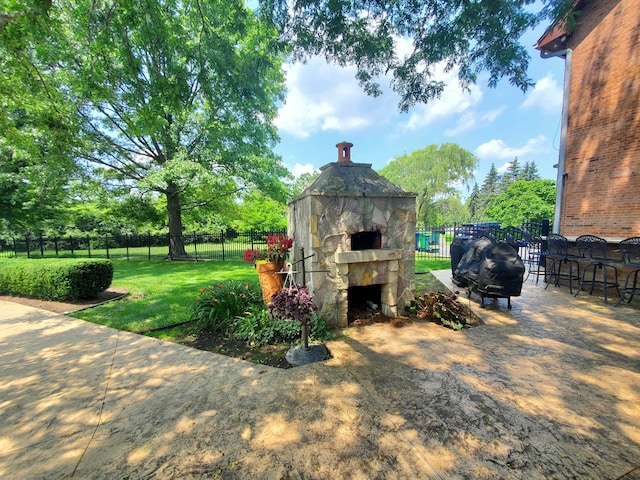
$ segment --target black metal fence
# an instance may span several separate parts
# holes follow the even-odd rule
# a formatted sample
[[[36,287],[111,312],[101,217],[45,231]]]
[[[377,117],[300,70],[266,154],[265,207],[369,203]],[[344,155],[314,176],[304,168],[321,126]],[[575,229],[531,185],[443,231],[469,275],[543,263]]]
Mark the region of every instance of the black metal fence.
[[[138,234],[134,235],[61,237],[49,238],[40,236],[20,238],[0,239],[0,257],[75,257],[121,259],[159,259],[172,258],[170,247],[171,239],[169,235]],[[181,238],[187,255],[194,260],[242,260],[246,249],[266,248],[266,237],[271,233],[279,234],[284,232],[260,232],[252,231],[246,232],[224,231],[216,234],[200,233],[185,234]]]
[[[5,239],[0,238],[0,257],[70,257],[127,259],[160,259],[171,258],[169,235],[138,234],[134,235],[62,237],[47,238],[43,236]],[[488,234],[502,239],[501,235],[511,235],[518,231],[528,234],[539,235],[547,235],[549,227],[549,222],[528,222],[517,229],[501,229],[499,223],[459,224],[429,227],[416,232],[415,239],[416,260],[450,259],[450,244],[456,235],[469,235]],[[285,234],[287,232],[264,232],[252,231],[246,232],[225,231],[218,233],[195,233],[183,235],[182,239],[187,255],[194,260],[242,260],[246,249],[266,248],[266,238],[270,233]]]

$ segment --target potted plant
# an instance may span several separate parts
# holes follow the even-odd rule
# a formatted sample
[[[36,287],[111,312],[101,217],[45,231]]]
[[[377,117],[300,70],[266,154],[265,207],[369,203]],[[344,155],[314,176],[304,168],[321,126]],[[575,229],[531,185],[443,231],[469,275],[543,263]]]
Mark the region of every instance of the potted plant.
[[[322,345],[309,346],[309,328],[313,324],[313,320],[317,311],[317,307],[313,300],[313,295],[306,286],[298,285],[293,285],[289,288],[283,289],[274,295],[268,307],[271,318],[277,320],[295,321],[299,322],[302,328],[302,347],[293,347],[287,352],[286,357],[287,361],[294,365],[300,365],[314,362],[324,360],[328,357],[328,350]]]
[[[288,253],[292,247],[293,243],[293,239],[281,234],[272,234],[267,236],[266,241],[267,246],[266,250],[256,249],[247,249],[244,253],[244,260],[255,265],[257,269],[264,302],[268,305],[273,295],[282,289],[284,281],[284,276],[283,271]]]

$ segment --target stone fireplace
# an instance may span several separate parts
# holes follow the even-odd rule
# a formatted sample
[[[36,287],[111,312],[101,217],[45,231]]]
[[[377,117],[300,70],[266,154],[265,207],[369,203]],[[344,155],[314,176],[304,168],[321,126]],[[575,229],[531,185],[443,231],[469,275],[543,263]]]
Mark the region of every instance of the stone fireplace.
[[[289,235],[294,238],[292,261],[300,260],[300,248],[304,249],[305,256],[313,255],[306,260],[307,284],[315,296],[320,315],[328,325],[347,326],[349,310],[362,305],[379,308],[387,317],[402,314],[405,306],[413,300],[415,240],[415,194],[406,192],[375,172],[369,164],[352,163],[350,142],[337,143],[339,161],[322,166],[320,176],[289,204]]]

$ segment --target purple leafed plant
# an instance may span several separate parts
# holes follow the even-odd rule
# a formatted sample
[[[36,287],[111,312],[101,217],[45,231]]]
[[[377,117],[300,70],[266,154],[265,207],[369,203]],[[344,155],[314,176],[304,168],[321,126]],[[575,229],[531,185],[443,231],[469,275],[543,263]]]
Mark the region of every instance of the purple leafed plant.
[[[273,296],[268,308],[272,319],[286,320],[291,321],[297,321],[304,326],[309,326],[312,322],[313,314],[317,311],[317,307],[313,300],[313,295],[306,286],[301,286],[295,285],[290,288],[284,289]]]

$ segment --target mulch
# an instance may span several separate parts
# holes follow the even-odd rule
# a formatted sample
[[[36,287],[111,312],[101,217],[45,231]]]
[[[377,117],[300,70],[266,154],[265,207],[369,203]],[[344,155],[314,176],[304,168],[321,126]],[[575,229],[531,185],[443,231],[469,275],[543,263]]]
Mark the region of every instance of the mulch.
[[[111,287],[100,293],[96,298],[90,299],[82,299],[74,301],[62,302],[43,300],[31,297],[16,296],[0,295],[0,300],[8,301],[46,310],[51,312],[63,314],[70,313],[93,307],[110,301],[117,300],[129,294],[128,290],[116,287]]]

